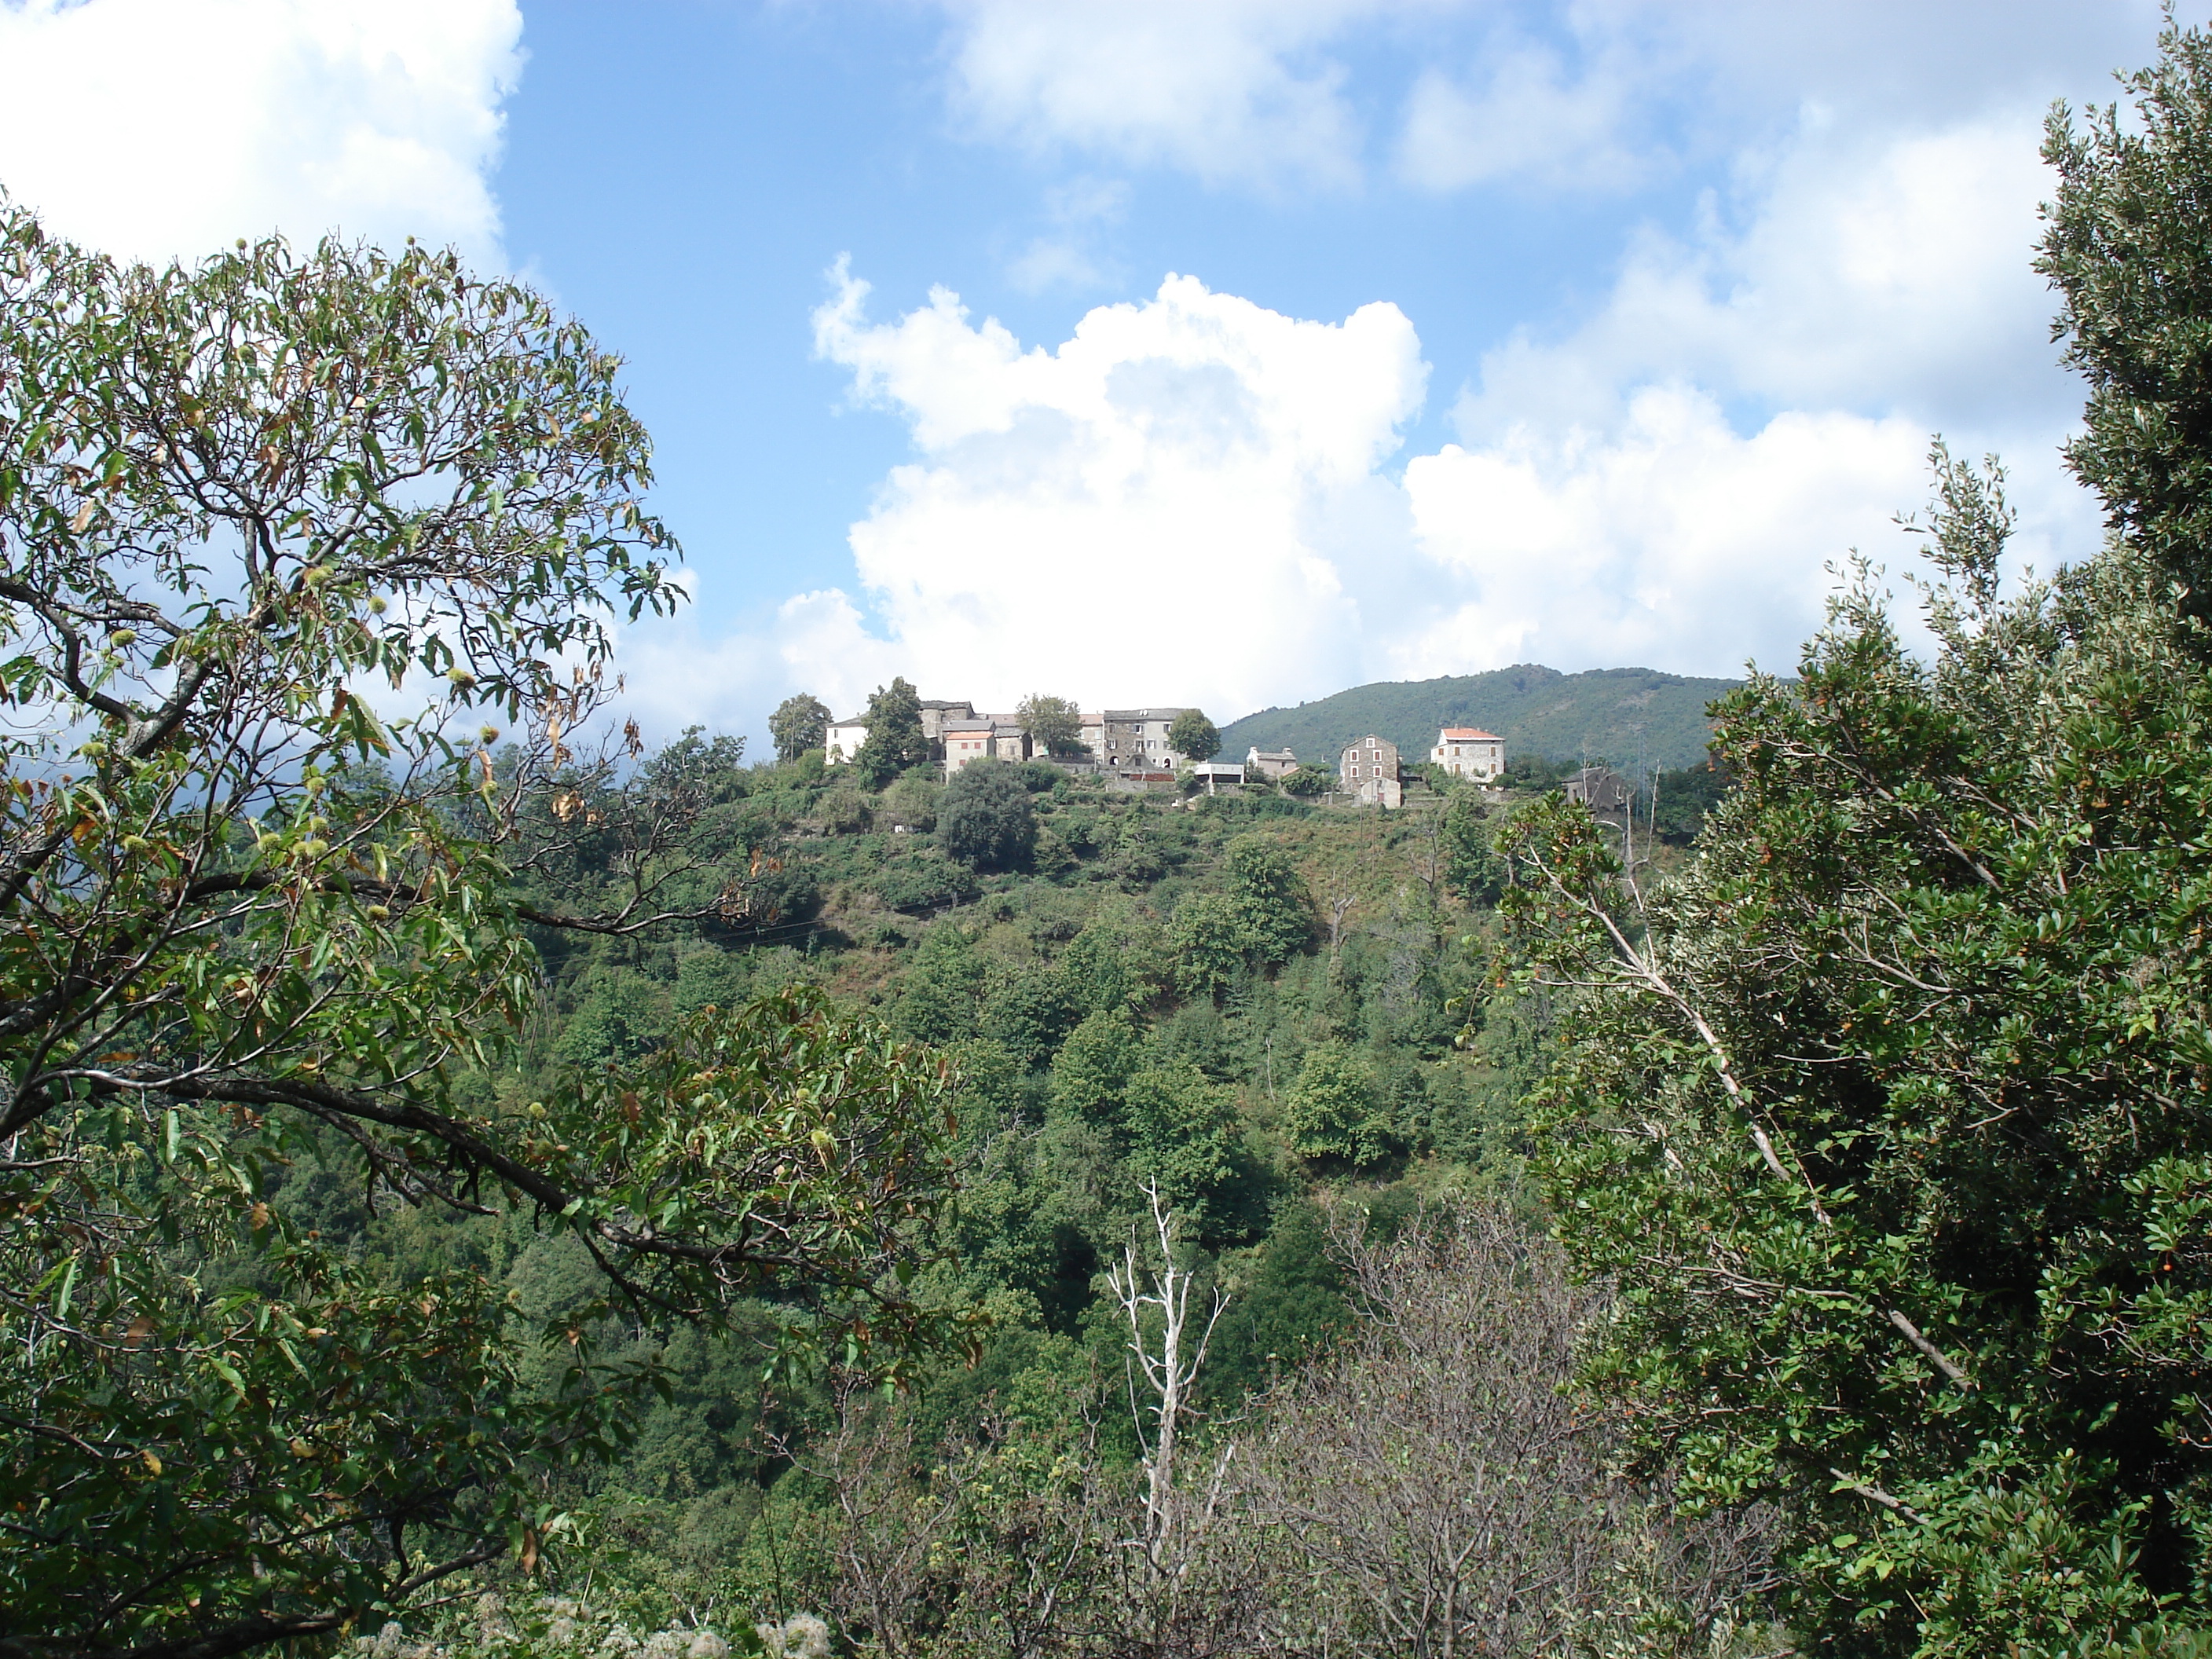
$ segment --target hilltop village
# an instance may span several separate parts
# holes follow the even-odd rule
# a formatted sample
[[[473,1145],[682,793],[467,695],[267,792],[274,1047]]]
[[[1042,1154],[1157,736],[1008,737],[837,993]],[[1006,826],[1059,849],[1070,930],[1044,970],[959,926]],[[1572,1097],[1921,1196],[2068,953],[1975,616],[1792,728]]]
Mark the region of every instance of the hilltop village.
[[[1395,810],[1402,806],[1409,765],[1397,744],[1370,732],[1340,750],[1332,769],[1301,760],[1292,750],[1250,747],[1242,762],[1187,753],[1176,747],[1178,723],[1197,716],[1196,728],[1185,724],[1182,741],[1192,729],[1212,732],[1198,709],[1176,705],[1081,712],[1069,743],[1055,746],[1024,712],[981,712],[968,700],[917,699],[921,725],[931,762],[941,766],[947,781],[973,761],[1045,761],[1101,779],[1109,787],[1135,792],[1181,784],[1212,795],[1224,788],[1283,787],[1294,793],[1342,795],[1353,802]],[[1442,726],[1427,763],[1453,778],[1493,786],[1506,772],[1505,741],[1495,733],[1472,726]],[[864,713],[827,722],[823,747],[828,765],[857,763],[871,732],[872,715]]]

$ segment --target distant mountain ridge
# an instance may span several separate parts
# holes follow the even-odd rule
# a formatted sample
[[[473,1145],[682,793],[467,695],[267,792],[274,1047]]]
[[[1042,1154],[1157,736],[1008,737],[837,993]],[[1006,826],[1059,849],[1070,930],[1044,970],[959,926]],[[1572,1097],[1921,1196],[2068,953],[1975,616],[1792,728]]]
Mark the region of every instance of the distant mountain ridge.
[[[1290,708],[1270,708],[1240,718],[1222,729],[1222,755],[1240,761],[1250,748],[1292,749],[1301,759],[1334,767],[1340,750],[1370,731],[1396,743],[1407,763],[1426,759],[1442,726],[1474,726],[1504,738],[1508,757],[1535,752],[1554,762],[1607,761],[1619,764],[1683,768],[1703,761],[1711,733],[1705,705],[1742,683],[1733,679],[1685,677],[1641,668],[1620,668],[1565,674],[1541,665],[1522,665],[1476,675],[1370,684]]]

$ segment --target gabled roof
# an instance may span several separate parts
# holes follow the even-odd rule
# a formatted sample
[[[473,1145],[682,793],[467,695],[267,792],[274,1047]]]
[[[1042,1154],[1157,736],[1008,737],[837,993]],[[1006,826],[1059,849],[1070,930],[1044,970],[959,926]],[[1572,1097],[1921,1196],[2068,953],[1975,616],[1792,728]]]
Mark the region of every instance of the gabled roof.
[[[1440,731],[1439,741],[1503,741],[1496,734],[1476,728],[1444,728]]]

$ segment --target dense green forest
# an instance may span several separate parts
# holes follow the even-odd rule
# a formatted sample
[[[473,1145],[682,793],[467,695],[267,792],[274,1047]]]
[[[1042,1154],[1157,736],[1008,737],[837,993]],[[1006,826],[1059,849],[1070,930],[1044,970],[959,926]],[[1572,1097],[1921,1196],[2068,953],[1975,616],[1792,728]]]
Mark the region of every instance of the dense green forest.
[[[988,1316],[915,1378],[914,1431],[925,1448],[1001,1431],[1010,1415],[1048,1411],[1056,1433],[1084,1401],[1109,1457],[1127,1463],[1138,1451],[1123,1390],[1127,1328],[1103,1280],[1147,1214],[1148,1183],[1176,1214],[1203,1296],[1219,1285],[1231,1298],[1197,1380],[1200,1409],[1227,1418],[1350,1320],[1341,1265],[1326,1245],[1331,1211],[1370,1211],[1386,1227],[1450,1194],[1517,1194],[1523,1146],[1515,1102],[1528,1083],[1540,1018],[1510,997],[1490,1012],[1495,809],[1468,795],[1421,815],[1314,806],[1268,792],[1213,798],[1115,793],[1045,763],[975,763],[949,790],[927,766],[872,795],[812,752],[789,764],[738,765],[733,744],[695,735],[647,762],[647,772],[683,772],[712,804],[691,832],[710,853],[692,878],[708,892],[765,867],[751,913],[620,939],[544,936],[549,1001],[513,1065],[471,1085],[520,1100],[545,1092],[557,1069],[621,1065],[653,1051],[684,1017],[804,986],[875,1016],[957,1068],[960,1214],[920,1282],[925,1297]],[[763,1385],[761,1329],[713,1340],[638,1332],[628,1340],[668,1347],[672,1396],[648,1412],[634,1449],[596,1471],[577,1496],[623,1538],[640,1583],[763,1607],[843,1605],[831,1563],[805,1555],[830,1528],[822,1485],[789,1467],[834,1427],[833,1376],[795,1375]],[[488,1219],[447,1238],[498,1262],[532,1304],[586,1295],[589,1263],[577,1248]],[[936,829],[948,794],[976,792],[995,769],[1014,779],[1015,868],[977,868],[947,857]],[[544,901],[605,908],[624,878],[615,846],[540,878]],[[384,1250],[385,1224],[362,1219],[364,1248]]]
[[[1569,767],[1599,762],[1643,773],[1655,768],[1686,769],[1702,763],[1711,735],[1708,706],[1739,683],[1729,679],[1687,678],[1633,667],[1567,674],[1531,664],[1474,675],[1411,682],[1383,682],[1357,687],[1289,708],[1271,708],[1245,716],[1222,729],[1222,753],[1240,760],[1249,748],[1291,749],[1302,757],[1332,765],[1342,747],[1370,732],[1395,743],[1408,763],[1426,758],[1443,726],[1468,725],[1496,732],[1506,740],[1508,753]]]
[[[949,786],[927,764],[871,793],[811,750],[787,763],[744,765],[738,744],[694,732],[574,805],[614,824],[639,797],[673,792],[694,804],[687,873],[659,894],[674,909],[737,889],[745,908],[622,938],[540,930],[547,994],[522,1046],[465,1088],[514,1104],[552,1092],[563,1074],[633,1066],[665,1045],[686,1018],[802,988],[872,1017],[951,1066],[959,1204],[913,1280],[918,1299],[963,1319],[882,1398],[854,1370],[791,1349],[782,1314],[764,1302],[717,1335],[604,1313],[588,1251],[512,1212],[425,1231],[419,1212],[313,1211],[322,1231],[416,1274],[458,1255],[493,1272],[539,1321],[588,1320],[607,1364],[657,1368],[662,1390],[621,1451],[558,1483],[564,1530],[546,1559],[606,1622],[687,1628],[723,1607],[753,1609],[769,1628],[823,1615],[839,1640],[903,1650],[984,1640],[1024,1549],[1099,1552],[1133,1519],[1110,1496],[1157,1452],[1159,1402],[1132,1401],[1132,1324],[1112,1273],[1182,1272],[1201,1310],[1219,1311],[1175,1413],[1199,1467],[1287,1409],[1291,1382],[1341,1348],[1371,1298],[1431,1295],[1438,1261],[1466,1258],[1462,1297],[1526,1292],[1496,1255],[1524,1255],[1534,1213],[1520,1098],[1540,1073],[1547,1001],[1498,982],[1497,833],[1533,791],[1494,804],[1469,786],[1406,812],[1313,805],[1258,787],[1224,795],[1123,793],[1048,763],[973,763]],[[1062,1646],[1117,1648],[1152,1624],[1173,1650],[1249,1644],[1259,1608],[1284,1618],[1279,1561],[1214,1559],[1193,1543],[1148,1586],[1090,1559],[1030,1612]],[[524,880],[529,905],[597,914],[619,908],[636,866],[623,838],[611,836]],[[1675,1540],[1711,1581],[1684,1633],[1724,1627],[1758,1554],[1733,1533],[1724,1545]],[[1537,1417],[1566,1373],[1564,1323],[1512,1375]],[[945,825],[959,813],[992,815],[984,855],[953,856]],[[1681,1589],[1645,1563],[1580,1561],[1577,1572],[1630,1571],[1656,1598]],[[1371,1613],[1351,1607],[1304,1619],[1323,1641],[1371,1627]],[[1327,1455],[1327,1434],[1301,1445],[1286,1415],[1278,1459]],[[1506,1626],[1577,1625],[1528,1604],[1503,1609]],[[1408,1363],[1389,1342],[1345,1386]],[[1463,1391],[1486,1373],[1464,1358],[1438,1373]],[[1536,1509],[1579,1508],[1589,1493],[1546,1491]],[[474,1613],[430,1632],[467,1647]],[[1160,1243],[1154,1201],[1176,1231],[1173,1249]],[[962,1534],[958,1562],[933,1526]],[[1186,1576],[1204,1595],[1160,1593]]]

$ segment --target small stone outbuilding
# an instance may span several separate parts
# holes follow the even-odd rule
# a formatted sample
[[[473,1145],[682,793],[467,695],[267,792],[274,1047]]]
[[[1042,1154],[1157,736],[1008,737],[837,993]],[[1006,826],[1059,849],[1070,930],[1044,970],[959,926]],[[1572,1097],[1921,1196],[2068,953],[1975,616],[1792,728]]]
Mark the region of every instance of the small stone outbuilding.
[[[1633,793],[1627,781],[1608,768],[1601,765],[1582,768],[1565,780],[1564,791],[1566,800],[1584,804],[1596,818],[1621,822],[1628,810]]]

